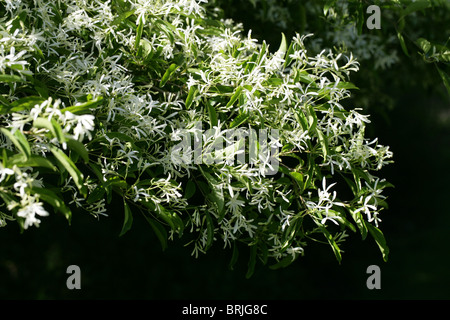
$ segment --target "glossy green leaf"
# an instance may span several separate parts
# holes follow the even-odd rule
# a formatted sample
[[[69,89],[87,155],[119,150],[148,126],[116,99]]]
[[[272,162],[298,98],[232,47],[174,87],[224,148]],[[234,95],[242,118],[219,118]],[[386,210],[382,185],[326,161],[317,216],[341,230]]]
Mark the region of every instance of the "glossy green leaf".
[[[89,161],[89,155],[87,150],[84,144],[77,140],[73,139],[68,139],[67,142],[67,144],[71,150],[75,151],[81,157],[85,163],[88,163]]]
[[[140,41],[142,36],[143,30],[144,21],[142,17],[141,17],[139,21],[139,22],[136,33],[135,43],[134,47],[137,52],[138,50],[140,45]]]
[[[167,69],[162,77],[160,82],[160,86],[161,88],[164,87],[167,82],[170,78],[173,73],[178,69],[178,65],[176,64],[171,64],[168,69]]]
[[[90,113],[92,108],[93,109],[95,108],[103,102],[103,97],[99,97],[97,98],[78,105],[72,106],[67,107],[61,110],[62,113],[68,111],[74,114],[83,114]]]
[[[27,81],[19,76],[15,75],[0,74],[0,84],[1,82],[10,83],[20,82],[24,82]]]
[[[387,262],[389,253],[389,249],[387,245],[386,240],[382,231],[368,222],[364,222],[369,232],[376,242],[382,254],[383,259],[386,263]]]
[[[87,196],[87,190],[85,185],[84,187],[83,175],[68,156],[61,150],[55,147],[50,147],[50,149],[53,154],[58,161],[67,171],[71,176],[75,184],[79,190],[81,194],[85,197]]]
[[[238,87],[237,89],[230,99],[226,106],[228,108],[230,108],[236,101],[239,97],[243,89],[242,87]]]
[[[238,260],[239,254],[239,250],[237,246],[237,242],[234,242],[233,247],[232,255],[231,259],[229,263],[229,268],[230,270],[234,270],[234,266],[235,266]]]
[[[189,90],[189,92],[185,102],[186,109],[190,109],[191,106],[198,91],[194,86],[190,86],[192,87]]]
[[[246,276],[247,279],[251,278],[251,277],[254,273],[255,268],[256,264],[257,250],[257,245],[255,244],[251,246],[250,247],[250,254]]]
[[[10,139],[10,140],[24,156],[27,160],[31,155],[31,149],[28,142],[26,138],[20,130],[16,130],[14,134],[13,134],[8,130],[5,128],[0,128],[0,130],[4,135]]]
[[[120,231],[119,237],[124,235],[127,231],[129,231],[132,225],[133,221],[133,216],[128,204],[127,203],[125,199],[124,201],[124,220],[121,232]]]
[[[185,193],[184,197],[186,198],[184,199],[189,199],[194,195],[196,191],[196,187],[195,182],[194,182],[191,180],[189,180],[186,185]]]
[[[205,250],[207,250],[212,246],[214,239],[214,224],[211,215],[206,211],[205,210],[205,214],[207,229],[207,242],[205,248]]]
[[[229,127],[230,129],[233,128],[237,127],[246,121],[250,116],[248,113],[241,113],[243,114],[239,114],[231,123]]]

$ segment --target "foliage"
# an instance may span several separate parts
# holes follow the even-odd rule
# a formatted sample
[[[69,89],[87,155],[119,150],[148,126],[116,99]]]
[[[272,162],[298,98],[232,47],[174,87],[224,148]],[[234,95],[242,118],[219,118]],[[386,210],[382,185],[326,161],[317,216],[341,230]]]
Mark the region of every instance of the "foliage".
[[[355,87],[349,80],[350,73],[359,69],[352,56],[325,50],[313,55],[305,47],[309,35],[294,35],[289,43],[283,34],[279,48],[273,53],[265,42],[259,43],[232,21],[220,19],[216,11],[198,1],[133,1],[117,0],[102,2],[91,0],[29,1],[2,1],[0,27],[0,72],[1,134],[0,195],[2,199],[0,224],[16,220],[23,230],[41,223],[41,218],[58,211],[70,220],[75,209],[85,211],[98,218],[108,215],[113,197],[123,199],[124,222],[121,236],[129,231],[137,214],[143,214],[164,249],[173,237],[186,237],[195,256],[221,241],[225,248],[233,248],[231,268],[236,261],[240,242],[249,248],[249,277],[253,272],[258,258],[276,268],[287,266],[303,254],[308,241],[327,242],[340,262],[342,258],[341,246],[349,230],[374,237],[386,261],[388,249],[380,228],[380,211],[387,206],[382,190],[391,185],[375,175],[393,157],[389,148],[365,137],[365,124],[370,120],[354,108],[346,108],[341,103]],[[200,156],[192,158],[192,136],[201,150]],[[259,139],[251,139],[253,133],[260,134]]]
[[[226,0],[214,0],[225,11],[225,15],[233,17],[238,21],[245,21],[245,28],[251,28],[258,38],[264,38],[275,44],[280,31],[290,36],[293,32],[314,33],[314,39],[307,46],[311,52],[319,52],[325,48],[333,48],[339,52],[346,54],[352,53],[364,69],[364,72],[353,75],[353,80],[362,90],[352,97],[352,103],[365,108],[372,113],[386,114],[394,105],[394,100],[398,93],[412,87],[417,87],[427,92],[441,95],[445,101],[449,101],[450,95],[449,77],[450,73],[449,58],[450,49],[448,23],[450,2],[445,0],[377,0],[373,1],[359,0],[284,0],[280,1],[270,0],[250,0],[246,1]],[[370,5],[377,5],[380,9],[380,29],[369,29],[366,24],[372,13],[367,11]]]

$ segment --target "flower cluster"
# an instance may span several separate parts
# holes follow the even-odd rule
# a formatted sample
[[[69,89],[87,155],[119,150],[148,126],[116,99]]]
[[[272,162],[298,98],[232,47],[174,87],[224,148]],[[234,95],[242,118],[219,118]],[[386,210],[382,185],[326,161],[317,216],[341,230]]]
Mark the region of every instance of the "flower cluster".
[[[73,207],[81,208],[95,216],[106,215],[112,202],[120,196],[124,213],[123,234],[130,229],[134,215],[143,214],[164,247],[174,235],[181,237],[189,233],[194,255],[205,252],[217,241],[237,252],[237,242],[245,243],[251,250],[250,276],[258,256],[265,264],[270,258],[275,260],[274,268],[286,266],[304,253],[308,239],[322,239],[328,241],[339,261],[341,257],[340,243],[345,239],[347,229],[372,234],[378,243],[383,244],[379,213],[385,205],[382,190],[390,184],[374,175],[393,157],[388,148],[366,138],[363,132],[369,117],[341,105],[354,85],[348,82],[350,73],[359,70],[354,57],[323,50],[317,54],[310,54],[304,44],[311,35],[296,35],[289,44],[283,34],[280,48],[273,54],[266,43],[258,43],[249,33],[243,36],[241,26],[222,19],[201,0],[171,1],[121,0],[104,2],[92,0],[62,0],[55,3],[41,0],[9,0],[1,11],[0,26],[0,108],[2,162],[0,185],[1,206],[0,223],[5,226],[6,220],[16,220],[25,228],[41,223],[37,216],[47,216],[51,211],[61,212],[70,220]],[[180,141],[191,152],[179,157]],[[195,152],[200,152],[200,161],[189,160]],[[217,147],[225,142],[228,147],[222,151]],[[258,139],[251,139],[254,131],[261,135]]]

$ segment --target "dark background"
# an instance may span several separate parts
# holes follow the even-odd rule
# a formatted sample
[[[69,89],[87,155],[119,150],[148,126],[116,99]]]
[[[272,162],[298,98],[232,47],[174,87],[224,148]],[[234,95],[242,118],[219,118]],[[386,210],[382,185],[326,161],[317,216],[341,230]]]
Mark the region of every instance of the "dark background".
[[[369,237],[363,242],[359,234],[352,234],[344,246],[343,262],[339,265],[329,247],[312,243],[307,246],[305,255],[286,269],[273,271],[259,264],[252,279],[245,279],[247,263],[245,250],[234,271],[228,269],[231,252],[222,248],[219,242],[208,253],[196,259],[190,255],[192,249],[183,247],[184,242],[175,240],[164,253],[149,224],[141,217],[136,215],[131,231],[119,238],[123,216],[121,203],[105,217],[96,219],[84,213],[74,213],[71,226],[62,216],[54,215],[44,218],[40,228],[31,228],[21,234],[15,222],[0,230],[0,299],[266,299],[450,299],[450,253],[448,243],[450,224],[449,199],[450,127],[445,115],[450,114],[449,101],[438,75],[432,86],[439,89],[430,91],[419,85],[386,85],[384,93],[392,99],[392,108],[373,111],[369,133],[380,138],[380,143],[391,146],[395,162],[379,173],[396,187],[387,191],[390,208],[382,213],[382,228],[390,248],[389,262],[384,262],[374,241]],[[405,70],[411,73],[406,76],[421,78],[411,59],[403,58],[401,65],[385,71],[386,80],[405,77]],[[81,290],[68,290],[66,286],[67,267],[74,264],[81,268]],[[375,264],[381,268],[381,290],[370,290],[366,287],[367,267]],[[256,27],[249,18],[245,28]],[[275,38],[272,33],[266,38]]]

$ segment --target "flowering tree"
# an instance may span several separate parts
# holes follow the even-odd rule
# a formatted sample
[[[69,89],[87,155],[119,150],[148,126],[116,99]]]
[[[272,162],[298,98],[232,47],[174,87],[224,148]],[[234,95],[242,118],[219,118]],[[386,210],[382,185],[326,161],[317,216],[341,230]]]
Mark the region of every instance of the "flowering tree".
[[[314,240],[328,243],[338,260],[342,259],[341,245],[350,231],[374,237],[386,261],[388,249],[380,228],[380,211],[387,206],[382,190],[390,185],[376,174],[393,157],[388,148],[365,138],[365,124],[370,120],[356,108],[345,108],[341,102],[355,87],[349,80],[350,73],[359,70],[353,56],[324,51],[311,56],[304,45],[312,36],[296,34],[289,42],[282,34],[279,48],[272,53],[265,42],[259,43],[232,21],[220,19],[216,11],[202,0],[171,1],[117,0],[102,2],[91,0],[32,1],[6,0],[0,8],[0,100],[1,134],[0,193],[1,199],[0,224],[15,220],[22,229],[38,226],[49,214],[62,213],[70,222],[73,208],[82,209],[96,217],[106,216],[113,196],[123,199],[124,222],[121,236],[131,229],[134,215],[143,214],[164,249],[174,236],[185,237],[191,245],[193,255],[197,256],[216,244],[233,250],[231,266],[236,262],[239,242],[248,246],[250,259],[247,276],[251,276],[258,259],[274,268],[287,266],[304,253],[308,242]]]

